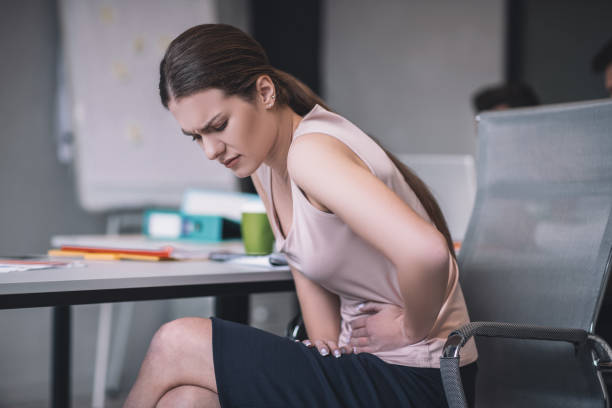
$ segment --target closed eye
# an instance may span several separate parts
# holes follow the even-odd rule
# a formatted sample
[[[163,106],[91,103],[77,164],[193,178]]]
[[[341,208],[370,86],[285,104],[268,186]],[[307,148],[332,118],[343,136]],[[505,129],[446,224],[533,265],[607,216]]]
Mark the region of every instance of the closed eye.
[[[209,125],[205,128],[199,131],[200,132],[202,133],[221,132],[227,127],[228,121],[229,120],[225,120],[221,125],[214,127]],[[192,141],[198,141],[202,140],[202,136],[199,134],[195,133],[191,133],[181,129],[182,133],[188,136],[192,136]]]
[[[222,124],[218,126],[213,128],[213,130],[219,132],[223,131],[226,127],[228,123],[228,120],[227,120],[222,123]]]

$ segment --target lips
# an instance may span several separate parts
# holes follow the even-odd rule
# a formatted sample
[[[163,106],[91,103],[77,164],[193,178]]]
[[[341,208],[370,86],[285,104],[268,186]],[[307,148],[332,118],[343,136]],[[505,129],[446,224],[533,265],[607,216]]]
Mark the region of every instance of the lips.
[[[224,165],[229,168],[230,167],[231,167],[235,164],[237,160],[240,156],[239,154],[238,156],[236,156],[223,162]]]

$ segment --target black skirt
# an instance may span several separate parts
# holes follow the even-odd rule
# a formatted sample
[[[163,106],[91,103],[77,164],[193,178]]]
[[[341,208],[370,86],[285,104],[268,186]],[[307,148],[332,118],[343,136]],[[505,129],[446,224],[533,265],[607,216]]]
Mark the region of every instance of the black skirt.
[[[342,355],[339,359],[331,355],[321,356],[316,348],[309,348],[300,343],[248,326],[213,318],[213,349],[215,373],[221,408],[277,408],[300,407],[310,408],[345,407],[355,408],[398,407],[447,407],[439,369],[402,366],[387,363],[372,354],[364,353]],[[467,399],[473,398],[476,363],[460,368]]]

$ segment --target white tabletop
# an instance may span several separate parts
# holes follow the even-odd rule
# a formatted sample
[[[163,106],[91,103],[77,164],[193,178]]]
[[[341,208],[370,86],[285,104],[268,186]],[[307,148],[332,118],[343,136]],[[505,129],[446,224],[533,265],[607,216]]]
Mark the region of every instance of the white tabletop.
[[[54,268],[4,273],[0,273],[0,308],[23,307],[64,304],[97,303],[101,301],[122,301],[149,298],[168,298],[186,296],[196,296],[190,288],[201,291],[203,296],[214,295],[215,291],[230,293],[232,289],[240,287],[241,293],[250,292],[265,292],[268,286],[271,291],[291,289],[292,279],[288,268],[269,268],[256,266],[214,262],[205,260],[191,261],[160,261],[156,262],[136,261],[86,261],[77,259],[73,261],[82,266]],[[164,293],[164,288],[172,289],[170,293]],[[54,260],[69,260],[66,258],[54,258]],[[88,295],[92,301],[82,298]]]
[[[256,282],[292,280],[288,268],[269,269],[250,266],[204,261],[173,261],[151,262],[123,261],[76,261],[84,266],[66,267],[6,273],[0,274],[0,295],[27,293],[86,290],[190,285]]]

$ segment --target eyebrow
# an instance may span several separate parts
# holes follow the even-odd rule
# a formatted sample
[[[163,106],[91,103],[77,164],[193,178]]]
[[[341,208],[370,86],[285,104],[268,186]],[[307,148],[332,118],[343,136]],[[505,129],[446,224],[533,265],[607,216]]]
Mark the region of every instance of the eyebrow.
[[[212,127],[212,123],[222,114],[218,113],[204,125],[201,129],[197,130],[196,131],[196,132],[203,133],[208,133]],[[182,133],[188,136],[195,136],[196,134],[197,133],[192,133],[187,131],[183,129],[181,129]]]

